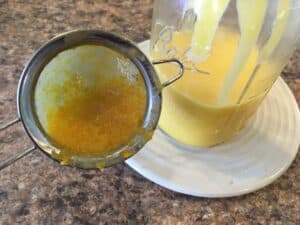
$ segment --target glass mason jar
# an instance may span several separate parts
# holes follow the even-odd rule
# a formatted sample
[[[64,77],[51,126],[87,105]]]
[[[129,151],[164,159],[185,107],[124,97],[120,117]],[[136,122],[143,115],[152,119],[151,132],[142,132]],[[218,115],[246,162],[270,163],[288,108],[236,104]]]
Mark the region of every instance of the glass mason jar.
[[[150,48],[151,58],[156,59],[176,57],[182,61],[185,67],[184,76],[172,86],[163,91],[163,104],[161,117],[159,123],[160,128],[170,136],[182,143],[192,146],[212,146],[224,142],[239,132],[254,113],[278,77],[298,43],[300,35],[300,0],[156,0],[154,4],[153,21]],[[165,80],[178,68],[174,65],[163,65],[158,67],[160,79]]]

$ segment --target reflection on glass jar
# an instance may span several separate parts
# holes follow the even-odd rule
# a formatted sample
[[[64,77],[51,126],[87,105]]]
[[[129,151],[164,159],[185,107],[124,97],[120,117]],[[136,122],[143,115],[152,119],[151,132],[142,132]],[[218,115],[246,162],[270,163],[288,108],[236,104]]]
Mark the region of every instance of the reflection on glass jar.
[[[238,133],[245,125],[249,118],[255,111],[277,78],[296,46],[300,36],[300,14],[300,0],[256,0],[252,1],[236,0],[194,0],[187,1],[173,0],[155,1],[151,43],[151,57],[155,59],[176,57],[184,63],[185,71],[183,78],[167,89],[163,90],[163,106],[159,126],[172,137],[183,143],[194,146],[211,146],[223,142]],[[170,65],[163,65],[158,67],[160,79],[165,80],[169,78],[169,74],[174,74],[177,68]]]

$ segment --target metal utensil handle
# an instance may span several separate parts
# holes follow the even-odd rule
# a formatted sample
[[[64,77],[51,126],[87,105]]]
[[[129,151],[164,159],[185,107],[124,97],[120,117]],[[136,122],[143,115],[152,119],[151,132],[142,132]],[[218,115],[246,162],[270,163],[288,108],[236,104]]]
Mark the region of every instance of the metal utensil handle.
[[[165,59],[154,61],[152,63],[153,65],[169,63],[177,63],[179,67],[179,71],[175,77],[171,79],[166,81],[167,82],[162,83],[162,88],[164,88],[172,84],[183,76],[184,72],[184,66],[178,59],[174,58],[169,58],[171,59]]]
[[[8,158],[3,161],[0,162],[0,170],[4,169],[5,168],[13,163],[18,160],[30,153],[34,151],[36,148],[36,146],[32,146],[19,152],[12,156]],[[20,118],[16,118],[12,120],[5,123],[1,126],[0,127],[0,131],[2,131],[11,126],[19,122],[20,122]]]
[[[9,127],[19,122],[20,122],[20,118],[16,118],[12,120],[5,123],[1,126],[0,127],[0,131],[4,130]]]

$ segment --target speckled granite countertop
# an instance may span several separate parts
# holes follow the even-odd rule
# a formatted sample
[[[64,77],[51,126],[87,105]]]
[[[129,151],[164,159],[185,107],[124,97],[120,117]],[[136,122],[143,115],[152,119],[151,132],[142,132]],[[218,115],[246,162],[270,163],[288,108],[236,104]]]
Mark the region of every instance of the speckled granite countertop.
[[[25,224],[94,224],[101,225],[126,224],[130,225],[139,224],[163,225],[216,224],[300,224],[300,154],[298,153],[296,160],[283,176],[267,187],[254,193],[239,197],[224,199],[210,199],[190,197],[170,191],[160,187],[145,179],[124,164],[100,172],[96,170],[85,171],[67,167],[60,166],[40,152],[36,151],[0,173],[0,225]],[[96,27],[120,33],[138,42],[149,38],[152,0],[100,0],[96,1],[64,0],[59,1],[41,0],[0,0],[0,122],[16,116],[16,106],[15,102],[17,82],[24,65],[33,52],[43,43],[56,34],[78,28]],[[17,150],[30,145],[29,141],[19,125],[0,135],[0,158],[3,159]],[[296,54],[286,69],[287,74],[283,76],[300,102],[300,60]]]

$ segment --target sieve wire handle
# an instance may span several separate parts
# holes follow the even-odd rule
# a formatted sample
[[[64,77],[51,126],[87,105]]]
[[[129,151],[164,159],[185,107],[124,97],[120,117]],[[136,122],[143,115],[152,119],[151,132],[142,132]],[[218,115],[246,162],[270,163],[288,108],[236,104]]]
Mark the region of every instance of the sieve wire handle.
[[[0,127],[0,131],[4,130],[9,127],[19,122],[20,122],[20,118],[16,118],[12,120],[5,123],[1,126]]]
[[[8,158],[3,161],[0,162],[0,170],[4,169],[5,168],[13,163],[18,160],[30,153],[34,151],[36,148],[36,146],[32,146],[19,152],[12,156]],[[1,126],[0,127],[0,131],[2,131],[15,124],[19,122],[20,122],[20,118],[16,118],[12,120],[5,123]]]
[[[172,79],[165,81],[167,82],[162,83],[162,88],[164,88],[172,84],[182,77],[184,73],[184,66],[178,59],[174,58],[169,58],[171,59],[165,59],[154,61],[152,61],[152,64],[155,65],[169,63],[175,63],[179,66],[179,70],[177,74]]]

